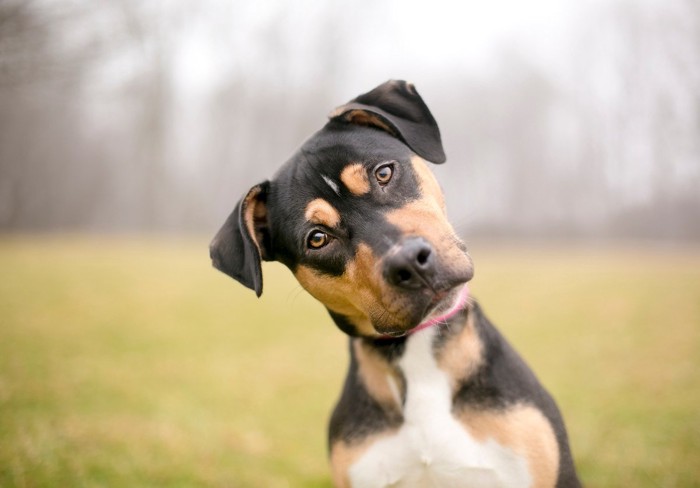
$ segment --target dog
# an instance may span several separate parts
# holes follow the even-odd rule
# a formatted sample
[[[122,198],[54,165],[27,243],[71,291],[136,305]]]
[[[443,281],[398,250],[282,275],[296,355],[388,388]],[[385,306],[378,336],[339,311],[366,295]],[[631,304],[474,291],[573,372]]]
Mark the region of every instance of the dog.
[[[466,287],[473,274],[472,258],[447,219],[443,194],[428,165],[444,163],[446,159],[437,122],[412,83],[391,80],[333,110],[326,125],[306,141],[271,179],[254,186],[242,197],[209,246],[213,266],[261,295],[263,287],[261,260],[278,260],[290,269],[302,287],[326,307],[333,321],[349,338],[350,363],[342,392],[330,420],[328,440],[333,483],[339,487],[580,487],[564,424],[555,402],[518,354],[490,322]]]

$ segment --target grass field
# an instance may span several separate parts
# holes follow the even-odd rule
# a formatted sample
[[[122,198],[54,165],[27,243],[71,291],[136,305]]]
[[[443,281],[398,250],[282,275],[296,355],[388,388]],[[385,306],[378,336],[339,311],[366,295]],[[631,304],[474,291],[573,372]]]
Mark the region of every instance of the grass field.
[[[261,299],[210,267],[206,239],[185,240],[108,238],[3,237],[0,243],[0,487],[108,486],[330,487],[325,450],[325,425],[342,381],[347,359],[345,340],[321,307],[310,299],[279,264],[265,264],[265,291]],[[526,358],[557,399],[567,421],[575,457],[584,483],[590,487],[687,487],[700,485],[700,249],[673,252],[624,246],[613,249],[499,248],[476,244],[471,247],[477,271],[472,290],[489,315]]]

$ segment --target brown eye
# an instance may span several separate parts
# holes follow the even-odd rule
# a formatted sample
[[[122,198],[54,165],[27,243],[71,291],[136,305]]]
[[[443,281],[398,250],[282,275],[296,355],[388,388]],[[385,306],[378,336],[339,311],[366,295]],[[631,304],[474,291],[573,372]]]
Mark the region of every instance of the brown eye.
[[[329,242],[330,238],[326,233],[319,231],[313,231],[309,236],[307,240],[307,244],[309,248],[314,249],[319,249],[325,246]]]
[[[394,170],[393,168],[393,164],[385,164],[375,169],[375,176],[378,182],[382,187],[389,183],[393,175]]]

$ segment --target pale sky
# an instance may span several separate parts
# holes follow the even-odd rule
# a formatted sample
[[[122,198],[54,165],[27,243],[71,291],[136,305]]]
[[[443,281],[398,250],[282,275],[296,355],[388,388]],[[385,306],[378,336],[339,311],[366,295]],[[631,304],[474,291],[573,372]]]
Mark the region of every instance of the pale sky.
[[[565,70],[571,37],[577,19],[602,0],[533,0],[526,2],[517,0],[465,1],[434,0],[429,1],[384,0],[386,1],[339,3],[335,12],[342,27],[337,34],[344,45],[344,62],[359,69],[348,69],[343,88],[351,91],[390,78],[419,80],[428,72],[448,75],[489,73],[500,50],[514,50],[557,75],[557,71]],[[296,1],[293,9],[282,0],[255,3],[253,7],[232,7],[230,2],[211,0],[201,7],[201,15],[191,18],[183,28],[176,72],[182,88],[188,92],[206,91],[225,77],[228,70],[252,69],[264,59],[259,47],[266,23],[276,16],[283,16],[284,31],[274,33],[287,48],[299,53],[298,68],[302,77],[314,60],[304,58],[310,43],[317,42],[320,26],[316,19],[322,19],[318,2]],[[341,10],[352,5],[356,10],[346,14]],[[234,47],[232,52],[226,52],[225,46]],[[236,27],[227,30],[227,23]]]

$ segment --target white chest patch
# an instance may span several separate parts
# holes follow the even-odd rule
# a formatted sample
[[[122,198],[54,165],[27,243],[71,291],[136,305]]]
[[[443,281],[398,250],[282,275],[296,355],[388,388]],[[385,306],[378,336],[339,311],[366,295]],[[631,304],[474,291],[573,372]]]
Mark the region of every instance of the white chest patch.
[[[517,488],[530,486],[532,482],[525,459],[492,439],[480,442],[474,439],[451,414],[452,396],[448,377],[438,366],[433,355],[432,342],[437,329],[433,327],[414,334],[407,342],[405,352],[399,363],[406,380],[406,400],[404,408],[404,423],[394,435],[377,441],[350,467],[349,474],[353,488],[396,487],[476,487],[481,488],[502,487]]]

